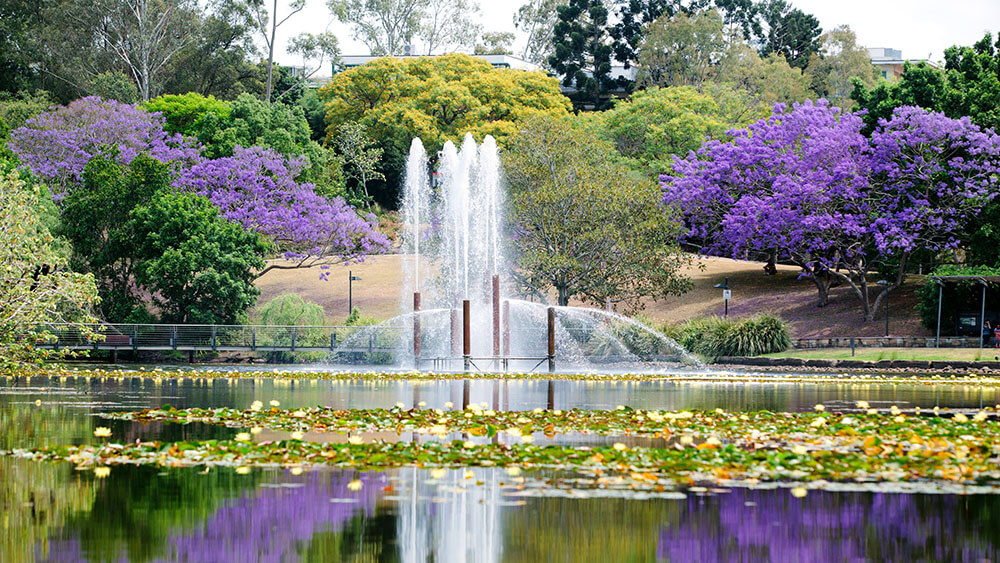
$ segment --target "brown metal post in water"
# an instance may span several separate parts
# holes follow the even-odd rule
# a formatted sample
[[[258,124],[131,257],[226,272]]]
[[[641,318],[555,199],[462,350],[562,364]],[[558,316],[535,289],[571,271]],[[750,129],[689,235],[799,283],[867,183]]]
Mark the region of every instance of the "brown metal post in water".
[[[554,381],[549,379],[547,389],[547,409],[551,411],[555,409],[554,400]]]
[[[547,354],[549,373],[554,373],[555,369],[555,310],[552,306],[547,309],[547,337],[548,341]]]
[[[500,352],[500,299],[499,276],[495,274],[492,278],[492,294],[493,316],[493,357],[499,356]]]
[[[420,292],[414,292],[413,297],[413,310],[414,314],[413,327],[413,350],[415,363],[415,367],[419,370],[419,366],[421,351],[421,323],[419,313],[421,305],[421,296]]]
[[[471,366],[471,319],[470,300],[463,300],[462,304],[463,312],[463,348],[464,370],[468,372]]]

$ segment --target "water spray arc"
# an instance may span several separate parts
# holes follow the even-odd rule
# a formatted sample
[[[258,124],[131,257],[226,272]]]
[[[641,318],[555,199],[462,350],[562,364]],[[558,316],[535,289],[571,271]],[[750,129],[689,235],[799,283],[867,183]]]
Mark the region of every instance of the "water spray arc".
[[[466,135],[459,147],[448,141],[438,154],[433,184],[427,152],[419,139],[413,139],[408,157],[401,204],[404,277],[401,299],[402,309],[413,311],[359,331],[345,340],[343,348],[356,350],[376,338],[396,337],[392,362],[400,367],[441,369],[534,370],[548,363],[548,368],[590,370],[604,365],[664,360],[697,363],[696,359],[660,332],[609,311],[579,307],[558,307],[517,299],[510,291],[513,267],[504,250],[504,198],[498,149],[495,140],[487,135],[479,146],[471,135]]]

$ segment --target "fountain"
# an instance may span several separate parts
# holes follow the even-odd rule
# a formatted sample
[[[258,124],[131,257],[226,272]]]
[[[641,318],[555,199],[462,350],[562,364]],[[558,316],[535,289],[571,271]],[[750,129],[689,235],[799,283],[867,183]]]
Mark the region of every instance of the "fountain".
[[[392,318],[378,326],[360,330],[343,341],[342,348],[356,350],[373,341],[373,331],[381,331],[382,346],[394,348],[393,362],[401,367],[455,369],[449,360],[464,359],[464,368],[475,367],[481,370],[536,369],[549,359],[550,370],[554,361],[561,369],[592,370],[607,364],[634,364],[653,360],[697,364],[697,360],[677,343],[645,325],[609,311],[579,307],[554,307],[517,298],[509,290],[512,286],[512,261],[506,257],[504,245],[504,194],[500,177],[499,151],[494,139],[487,135],[479,146],[468,133],[459,147],[448,141],[438,155],[437,171],[431,179],[427,154],[420,139],[413,139],[407,161],[402,201],[404,272],[401,300],[404,311],[412,306],[412,312]]]

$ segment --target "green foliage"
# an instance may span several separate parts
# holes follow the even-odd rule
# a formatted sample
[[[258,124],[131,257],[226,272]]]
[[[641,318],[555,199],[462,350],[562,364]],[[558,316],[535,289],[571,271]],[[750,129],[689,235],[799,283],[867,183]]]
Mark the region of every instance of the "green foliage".
[[[142,298],[133,283],[137,242],[127,219],[132,210],[150,202],[158,192],[169,189],[171,174],[167,165],[145,155],[138,155],[127,167],[117,163],[112,156],[99,156],[92,158],[85,168],[83,184],[70,191],[62,202],[62,234],[73,244],[73,269],[94,274],[102,298],[100,310],[103,319],[112,322],[126,322],[136,309],[142,309]]]
[[[968,232],[972,233],[965,243],[967,263],[973,266],[985,266],[1000,267],[1000,202],[996,198],[983,207],[980,213],[973,218],[968,226]]]
[[[384,152],[382,148],[373,147],[374,141],[368,136],[364,125],[356,122],[350,122],[340,125],[336,139],[336,146],[344,162],[343,168],[346,175],[355,182],[356,197],[362,197],[366,201],[372,200],[367,187],[369,182],[374,181],[385,180],[385,176],[376,169]]]
[[[15,94],[0,93],[0,138],[4,141],[2,150],[6,151],[6,141],[11,131],[23,125],[26,120],[47,110],[53,104],[45,92],[20,92]]]
[[[728,129],[741,125],[739,116],[730,114],[727,109],[709,95],[689,86],[664,88],[651,88],[637,92],[629,99],[616,103],[614,109],[604,113],[603,126],[606,135],[621,155],[625,157],[631,166],[646,175],[654,177],[658,174],[669,172],[674,155],[685,155],[690,151],[698,149],[707,137],[719,137]]]
[[[665,333],[691,352],[707,358],[715,358],[725,356],[756,356],[785,351],[792,345],[786,322],[770,314],[759,314],[752,317],[740,319],[731,319],[714,316],[691,319],[680,324],[667,328]]]
[[[93,276],[67,271],[67,259],[53,247],[54,239],[38,215],[40,192],[36,187],[28,185],[14,172],[6,172],[0,178],[0,369],[11,368],[20,363],[42,361],[50,355],[48,351],[32,348],[33,341],[45,339],[47,335],[42,326],[50,322],[76,322],[83,334],[92,334],[82,323],[94,322],[89,310],[97,303],[97,292]]]
[[[326,314],[320,305],[306,301],[300,296],[293,294],[281,294],[260,307],[257,313],[261,324],[269,326],[297,326],[318,327],[326,325]],[[291,352],[277,351],[266,353],[267,361],[273,363],[290,363],[296,361],[318,361],[327,355],[321,352]],[[328,344],[324,330],[303,328],[296,330],[296,346],[323,346]],[[285,330],[277,333],[267,332],[278,342],[290,342],[290,334]],[[262,341],[260,345],[267,345]]]
[[[853,81],[853,89],[850,97],[857,103],[857,109],[867,111],[863,116],[866,126],[866,133],[874,131],[880,120],[889,120],[895,108],[905,105],[919,106],[930,110],[941,111],[943,107],[943,94],[947,89],[945,73],[922,62],[915,64],[906,62],[901,78],[894,82],[882,81],[869,90],[860,80]]]
[[[230,104],[216,99],[210,95],[206,97],[194,92],[190,92],[182,95],[164,95],[150,100],[143,105],[148,112],[160,112],[166,121],[164,129],[172,133],[177,133],[194,137],[200,132],[201,123],[206,114],[214,114],[219,120],[224,121],[229,119],[231,112]]]
[[[574,103],[581,109],[604,109],[608,102],[609,92],[619,84],[611,75],[611,60],[613,48],[610,43],[608,22],[609,12],[607,4],[601,0],[568,0],[568,4],[557,7],[558,19],[553,29],[552,40],[554,51],[546,62],[561,77],[563,86],[575,88]]]
[[[258,234],[245,231],[241,225],[221,218],[218,209],[206,198],[196,194],[160,192],[149,204],[135,208],[130,215],[130,233],[134,243],[135,281],[149,292],[158,311],[161,322],[195,324],[237,324],[245,320],[245,313],[256,301],[259,291],[254,285],[255,271],[265,267],[263,258],[269,247]]]
[[[543,73],[495,69],[487,61],[460,54],[437,57],[381,58],[337,74],[329,84],[320,89],[320,96],[326,102],[327,138],[332,144],[343,124],[353,122],[361,123],[384,152],[379,171],[387,178],[381,183],[373,182],[368,189],[378,204],[391,209],[396,209],[406,155],[413,137],[420,137],[428,152],[433,155],[449,140],[459,143],[467,131],[479,140],[490,133],[502,147],[517,130],[519,122],[539,114],[564,115],[568,114],[569,103],[559,90],[557,81]]]
[[[91,81],[89,90],[91,94],[96,95],[106,100],[116,100],[120,102],[132,104],[139,100],[139,93],[134,82],[130,78],[120,71],[106,71],[95,76]]]
[[[235,146],[247,147],[256,146],[269,147],[286,156],[304,155],[310,158],[310,164],[321,149],[311,138],[311,133],[302,108],[278,103],[268,103],[248,94],[242,94],[235,100],[227,103],[230,108],[228,115],[215,111],[204,111],[195,134],[204,146],[203,153],[207,158],[231,157]]]
[[[806,73],[810,77],[812,89],[818,97],[826,98],[834,105],[849,109],[853,104],[849,97],[853,88],[853,81],[857,80],[868,88],[876,85],[876,72],[873,66],[867,49],[857,43],[857,36],[848,26],[843,25],[823,34],[819,39],[820,51],[812,55]]]
[[[519,263],[521,283],[532,291],[557,290],[559,305],[565,305],[574,296],[602,307],[609,300],[632,310],[641,307],[640,298],[683,293],[691,282],[678,272],[687,259],[679,252],[676,241],[681,227],[670,214],[658,205],[660,191],[648,181],[636,179],[627,168],[606,156],[615,150],[607,143],[583,130],[575,129],[565,119],[539,118],[526,124],[504,155],[503,168],[509,191],[509,211]]]
[[[717,69],[717,63],[723,58],[728,46],[721,16],[714,10],[691,15],[682,13],[671,16],[664,15],[652,22],[646,32],[645,42],[639,51],[636,66],[638,70],[637,81],[640,87],[657,86],[693,86],[698,87],[712,79]]]
[[[324,326],[326,322],[326,314],[320,305],[305,301],[301,296],[294,294],[283,294],[274,298],[259,308],[257,313],[262,324],[273,326]]]
[[[958,315],[963,311],[974,310],[978,314],[981,306],[982,286],[977,279],[945,283],[940,291],[941,297],[941,326],[942,334],[949,335],[954,334]],[[928,278],[915,292],[918,300],[917,309],[923,324],[927,329],[936,330],[938,318],[939,286],[933,279]],[[980,265],[970,266],[947,265],[938,267],[929,275],[946,276],[1000,276],[1000,267]],[[1000,296],[1000,288],[991,285],[987,290],[987,305],[992,310],[988,303],[996,303]]]

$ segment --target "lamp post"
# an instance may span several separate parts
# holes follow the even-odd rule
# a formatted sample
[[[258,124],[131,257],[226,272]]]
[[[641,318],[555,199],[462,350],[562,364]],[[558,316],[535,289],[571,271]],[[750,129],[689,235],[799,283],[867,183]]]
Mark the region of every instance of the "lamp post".
[[[722,289],[723,291],[723,297],[725,304],[724,317],[728,318],[728,302],[731,297],[731,291],[729,288],[728,277],[726,277],[723,283],[715,284],[713,288]]]
[[[885,298],[885,337],[889,337],[889,315],[888,292],[888,280],[878,280],[876,284],[883,287],[883,291],[885,291],[884,300]]]
[[[352,271],[349,271],[349,309],[348,314],[350,315],[353,311],[353,300],[352,289],[353,281],[360,281],[362,278],[353,275]]]

